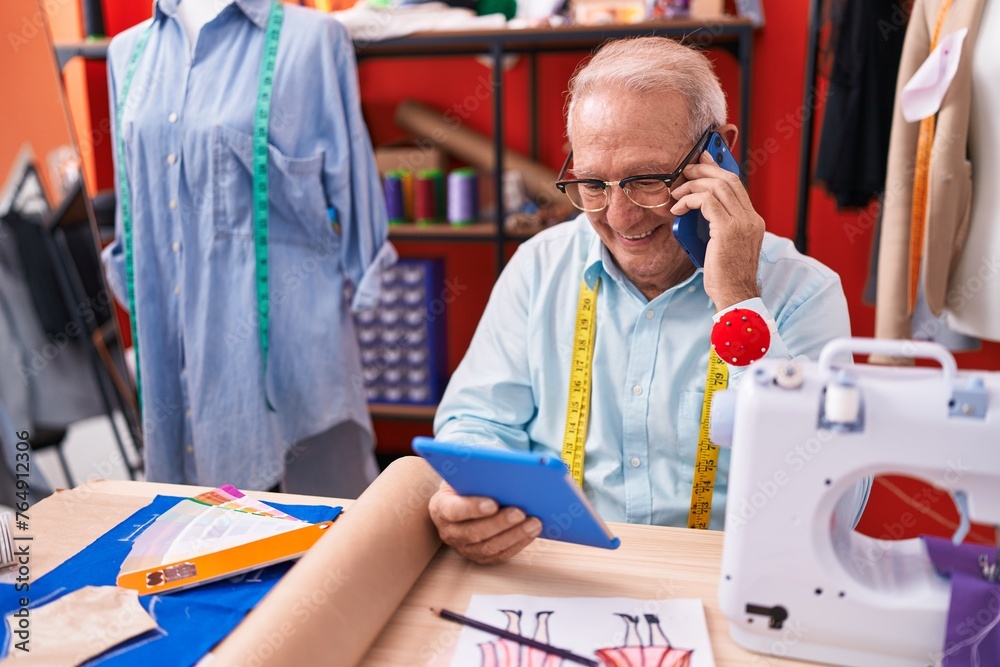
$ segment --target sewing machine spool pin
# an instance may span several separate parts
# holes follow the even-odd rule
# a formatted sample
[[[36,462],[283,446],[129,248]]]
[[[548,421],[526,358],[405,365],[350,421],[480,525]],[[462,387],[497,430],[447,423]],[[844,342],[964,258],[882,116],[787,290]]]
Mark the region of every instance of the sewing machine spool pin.
[[[855,377],[844,369],[839,369],[836,373],[832,381],[827,384],[823,390],[819,424],[819,428],[842,432],[861,432],[864,427],[864,413],[862,396]]]
[[[790,360],[779,368],[774,378],[775,384],[784,389],[797,389],[803,385],[804,377],[800,366],[795,360]]]

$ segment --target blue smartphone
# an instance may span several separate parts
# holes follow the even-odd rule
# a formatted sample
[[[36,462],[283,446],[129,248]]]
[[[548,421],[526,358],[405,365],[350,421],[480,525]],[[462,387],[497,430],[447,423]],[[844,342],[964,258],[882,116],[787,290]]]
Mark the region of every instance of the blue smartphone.
[[[710,237],[710,230],[708,222],[699,210],[693,210],[675,218],[672,229],[673,235],[696,267],[703,269],[707,247]],[[718,165],[731,172],[740,175],[739,165],[726,143],[717,132],[713,132],[709,137],[705,150],[708,151]]]

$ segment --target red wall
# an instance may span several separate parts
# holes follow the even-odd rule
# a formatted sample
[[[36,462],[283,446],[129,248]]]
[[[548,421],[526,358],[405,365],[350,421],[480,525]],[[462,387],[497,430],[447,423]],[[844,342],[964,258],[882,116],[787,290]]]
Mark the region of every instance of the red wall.
[[[794,236],[808,22],[808,3],[763,0],[767,25],[756,32],[752,78],[750,193],[756,209],[766,219],[768,231],[787,236]],[[489,69],[474,58],[447,58],[364,61],[360,67],[363,107],[375,145],[403,138],[391,119],[396,102],[410,97],[443,111],[451,109],[471,128],[490,136],[492,104],[488,97]],[[840,274],[847,294],[854,335],[872,335],[875,311],[861,301],[872,235],[872,215],[867,211],[838,213],[831,198],[815,186],[811,191],[809,225],[809,252]],[[448,313],[449,369],[453,369],[460,360],[486,302],[495,274],[492,245],[407,242],[396,244],[404,256],[444,258],[447,276],[464,288]],[[878,480],[861,530],[878,537],[899,537],[924,532],[949,535],[956,524],[954,507],[949,498],[930,492],[925,485],[894,477]],[[562,114],[567,80],[583,54],[552,54],[539,57],[540,160],[557,170],[565,154]],[[518,57],[505,76],[506,142],[515,150],[528,153],[527,63]],[[429,422],[379,422],[376,426],[380,451],[405,453],[414,434],[430,434]],[[112,35],[149,15],[149,3],[105,0],[108,32]],[[733,58],[721,50],[710,51],[729,97],[731,119],[738,113],[738,70]],[[986,344],[980,352],[959,355],[959,365],[965,368],[1000,369],[1000,344]],[[973,537],[981,541],[991,541],[991,534],[979,527]],[[822,104],[816,110],[821,119]]]

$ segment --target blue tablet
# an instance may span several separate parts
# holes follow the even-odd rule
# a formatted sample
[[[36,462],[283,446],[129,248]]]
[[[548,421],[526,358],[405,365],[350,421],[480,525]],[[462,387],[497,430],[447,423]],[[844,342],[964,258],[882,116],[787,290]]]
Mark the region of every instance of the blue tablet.
[[[544,455],[486,447],[442,442],[419,436],[413,440],[413,450],[421,456],[462,496],[482,496],[495,499],[501,507],[511,506],[520,508],[526,515],[539,518],[543,525],[540,537],[550,539],[610,549],[616,549],[620,543],[596,512],[561,460]]]

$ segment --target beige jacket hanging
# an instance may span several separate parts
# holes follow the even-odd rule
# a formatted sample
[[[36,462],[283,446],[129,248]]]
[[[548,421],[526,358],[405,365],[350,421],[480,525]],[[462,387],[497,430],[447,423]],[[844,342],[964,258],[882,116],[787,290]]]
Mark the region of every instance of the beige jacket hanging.
[[[922,289],[929,307],[935,315],[940,315],[945,305],[949,276],[967,235],[972,188],[971,165],[966,154],[971,104],[971,63],[984,0],[954,0],[940,32],[941,39],[962,28],[970,30],[964,42],[958,71],[948,89],[938,113],[931,160],[926,228],[922,257]],[[912,197],[919,122],[906,122],[900,108],[900,91],[927,57],[936,18],[943,0],[916,0],[909,22],[900,64],[890,145],[878,264],[878,282],[876,312],[876,338],[904,339],[912,337],[908,298],[908,276]]]

